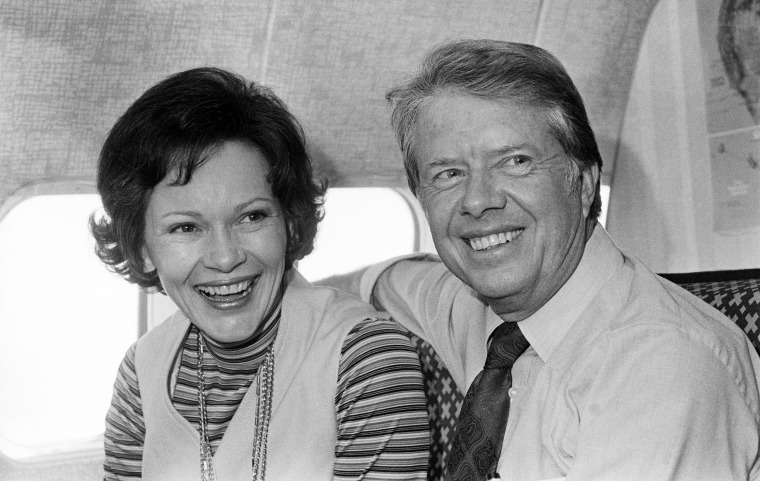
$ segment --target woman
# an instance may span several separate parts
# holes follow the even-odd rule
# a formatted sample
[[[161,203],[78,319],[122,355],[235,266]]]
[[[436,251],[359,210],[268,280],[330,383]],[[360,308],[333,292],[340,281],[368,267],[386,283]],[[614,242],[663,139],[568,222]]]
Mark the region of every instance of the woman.
[[[274,93],[224,70],[204,68],[186,71],[167,78],[144,93],[114,125],[101,151],[97,183],[107,216],[90,222],[100,258],[128,281],[166,293],[180,307],[177,313],[137,341],[128,351],[119,370],[105,429],[106,479],[217,480],[258,479],[424,479],[428,460],[429,431],[419,362],[406,336],[391,322],[377,319],[372,308],[333,289],[313,287],[295,270],[294,263],[312,251],[324,188],[314,183],[301,128]]]

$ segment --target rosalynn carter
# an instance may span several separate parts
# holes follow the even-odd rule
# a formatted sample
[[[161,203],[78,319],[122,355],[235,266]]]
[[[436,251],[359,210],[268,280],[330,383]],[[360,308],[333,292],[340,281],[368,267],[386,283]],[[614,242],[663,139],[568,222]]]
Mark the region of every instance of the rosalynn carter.
[[[221,69],[199,68],[172,75],[147,90],[116,122],[105,141],[99,161],[98,186],[106,214],[89,219],[98,255],[106,265],[132,283],[167,294],[180,310],[129,347],[118,372],[105,430],[105,479],[141,478],[146,480],[331,479],[426,479],[429,443],[427,412],[418,359],[404,332],[359,300],[333,289],[311,286],[293,266],[312,250],[325,187],[314,181],[302,130],[284,104],[268,89]]]

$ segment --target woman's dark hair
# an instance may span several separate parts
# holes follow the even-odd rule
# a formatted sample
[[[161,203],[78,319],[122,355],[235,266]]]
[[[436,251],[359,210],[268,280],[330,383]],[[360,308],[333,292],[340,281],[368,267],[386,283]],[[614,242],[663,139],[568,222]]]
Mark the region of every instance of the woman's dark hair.
[[[286,270],[312,251],[318,223],[323,216],[322,205],[327,183],[315,182],[302,128],[283,102],[269,89],[227,71],[215,68],[196,68],[172,75],[149,89],[129,107],[112,128],[102,148],[98,164],[97,185],[106,215],[100,218],[90,217],[90,229],[96,241],[96,253],[109,268],[142,287],[163,291],[156,270],[146,272],[142,254],[146,209],[153,188],[169,174],[176,175],[172,185],[186,185],[212,152],[227,141],[245,141],[259,149],[272,167],[267,179],[283,211],[287,229]]]

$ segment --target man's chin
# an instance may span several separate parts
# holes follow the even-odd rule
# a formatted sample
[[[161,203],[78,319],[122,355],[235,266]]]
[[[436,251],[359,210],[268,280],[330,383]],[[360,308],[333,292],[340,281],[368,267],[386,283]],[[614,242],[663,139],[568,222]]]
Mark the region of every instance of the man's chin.
[[[510,273],[488,271],[490,272],[475,272],[468,276],[467,280],[463,280],[467,285],[477,292],[479,296],[492,307],[497,306],[505,307],[513,304],[518,305],[528,294],[531,290],[530,283],[523,279],[513,271]]]
[[[485,300],[489,302],[507,301],[516,297],[522,290],[511,282],[507,283],[502,279],[495,280],[492,282],[484,282],[484,277],[473,279],[468,285],[478,293]]]

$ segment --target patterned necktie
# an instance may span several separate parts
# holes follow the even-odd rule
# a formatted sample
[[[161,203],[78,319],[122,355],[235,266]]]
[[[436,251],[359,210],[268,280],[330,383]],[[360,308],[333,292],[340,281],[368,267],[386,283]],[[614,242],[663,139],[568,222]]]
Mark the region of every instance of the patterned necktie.
[[[511,368],[516,359],[526,350],[529,344],[521,332],[516,322],[502,323],[493,333],[484,368],[477,376],[468,390],[460,412],[449,460],[447,464],[449,481],[466,481],[485,480],[487,475],[495,473],[505,431],[510,404],[508,392],[512,384]]]

